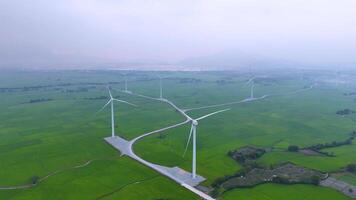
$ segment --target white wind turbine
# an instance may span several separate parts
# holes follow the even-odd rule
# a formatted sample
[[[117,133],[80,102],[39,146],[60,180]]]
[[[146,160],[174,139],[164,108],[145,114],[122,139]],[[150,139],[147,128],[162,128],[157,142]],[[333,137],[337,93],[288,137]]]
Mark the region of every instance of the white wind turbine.
[[[162,77],[160,76],[158,76],[160,81],[160,97],[161,101],[163,98],[163,94],[162,81]]]
[[[109,93],[110,97],[109,101],[100,109],[97,113],[101,112],[107,105],[111,104],[111,119],[112,133],[112,137],[115,137],[115,128],[114,111],[114,101],[115,101],[128,104],[132,106],[135,106],[136,108],[136,105],[128,102],[126,101],[121,100],[114,98],[113,97],[111,93],[110,88],[108,88]]]
[[[127,76],[126,73],[124,79],[125,77],[125,85],[124,92],[129,93],[127,81]]]
[[[254,97],[254,86],[255,88],[254,79],[257,77],[253,77],[249,79],[246,83],[246,85],[251,84],[250,99],[253,99]]]
[[[196,177],[196,130],[198,125],[198,121],[211,116],[225,111],[229,110],[231,109],[223,109],[225,110],[220,110],[203,116],[196,119],[191,119],[191,127],[190,132],[186,146],[183,156],[184,157],[189,145],[191,138],[193,138],[192,140],[193,146],[192,163],[192,178],[195,179]]]

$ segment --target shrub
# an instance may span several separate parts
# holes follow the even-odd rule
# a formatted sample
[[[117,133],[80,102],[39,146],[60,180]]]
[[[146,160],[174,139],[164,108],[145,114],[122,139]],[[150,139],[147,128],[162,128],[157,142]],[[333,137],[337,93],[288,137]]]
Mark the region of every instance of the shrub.
[[[40,178],[37,176],[33,176],[30,178],[30,182],[34,185],[36,185],[38,182]]]

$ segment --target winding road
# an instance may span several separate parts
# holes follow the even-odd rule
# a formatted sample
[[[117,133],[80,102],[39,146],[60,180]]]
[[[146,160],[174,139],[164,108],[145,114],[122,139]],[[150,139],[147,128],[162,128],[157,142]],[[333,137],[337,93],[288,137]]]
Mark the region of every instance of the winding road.
[[[133,145],[138,141],[143,138],[148,136],[154,134],[170,129],[175,128],[188,123],[193,120],[186,112],[193,110],[223,106],[231,105],[241,103],[260,100],[267,98],[268,94],[258,98],[250,98],[239,101],[230,102],[221,104],[211,105],[202,107],[186,109],[181,109],[172,102],[166,99],[160,98],[156,98],[130,92],[118,90],[117,91],[123,92],[127,94],[144,98],[151,100],[160,101],[168,104],[171,106],[183,116],[187,119],[182,122],[163,128],[146,133],[139,136],[129,141],[126,140],[117,136],[115,137],[108,137],[104,140],[117,149],[124,155],[126,155],[139,162],[153,169],[163,175],[164,175],[178,183],[182,186],[196,194],[202,198],[208,200],[214,200],[213,198],[201,191],[194,187],[198,185],[206,179],[198,175],[195,179],[192,178],[190,173],[183,170],[177,167],[172,168],[148,162],[137,155],[135,153],[133,150]]]
[[[109,137],[105,138],[106,143],[107,142],[115,148],[119,150],[123,155],[126,155],[139,162],[153,169],[163,175],[171,179],[180,184],[180,185],[193,192],[202,198],[208,200],[214,200],[213,198],[197,189],[194,187],[206,179],[198,175],[194,180],[190,173],[183,170],[177,167],[173,167],[173,168],[155,164],[147,161],[136,155],[133,150],[133,145],[138,141],[143,138],[148,136],[154,134],[168,130],[186,124],[193,119],[188,115],[181,109],[172,102],[166,99],[155,98],[137,94],[131,92],[127,94],[129,94],[145,98],[152,100],[155,100],[167,103],[170,105],[182,115],[187,119],[182,122],[163,128],[146,133],[139,136],[135,138],[130,141],[125,140],[117,136],[115,137]]]
[[[177,167],[171,168],[151,163],[143,159],[134,153],[133,149],[133,145],[138,141],[147,136],[180,126],[188,123],[193,120],[186,112],[203,109],[237,104],[255,101],[262,100],[268,97],[273,96],[281,96],[279,95],[264,95],[260,97],[254,98],[247,98],[243,100],[211,105],[192,108],[182,109],[177,106],[172,102],[167,99],[161,98],[156,98],[152,97],[131,92],[124,91],[115,89],[117,91],[122,92],[131,95],[144,98],[151,100],[159,101],[167,103],[171,106],[183,116],[187,119],[180,123],[175,124],[167,127],[152,131],[141,135],[135,138],[130,141],[127,141],[122,138],[116,136],[115,138],[111,137],[104,138],[106,141],[117,149],[123,154],[128,156],[141,163],[151,168],[173,180],[202,198],[208,200],[214,200],[213,198],[203,192],[199,190],[194,187],[206,179],[198,175],[196,179],[191,179],[191,174]],[[312,89],[313,85],[309,87],[302,89],[287,93],[284,95],[289,95]]]

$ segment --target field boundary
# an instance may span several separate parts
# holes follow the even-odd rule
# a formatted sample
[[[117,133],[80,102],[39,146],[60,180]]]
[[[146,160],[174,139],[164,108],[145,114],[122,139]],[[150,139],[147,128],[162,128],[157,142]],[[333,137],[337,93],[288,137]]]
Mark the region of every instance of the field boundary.
[[[96,161],[107,160],[115,160],[112,158],[109,158],[105,159],[92,159],[85,162],[81,164],[66,168],[57,170],[48,174],[41,178],[40,177],[36,183],[31,183],[22,185],[12,186],[0,186],[0,190],[8,190],[25,189],[29,189],[34,187],[38,185],[46,180],[51,177],[64,172],[67,171],[83,168],[90,165],[92,163]]]

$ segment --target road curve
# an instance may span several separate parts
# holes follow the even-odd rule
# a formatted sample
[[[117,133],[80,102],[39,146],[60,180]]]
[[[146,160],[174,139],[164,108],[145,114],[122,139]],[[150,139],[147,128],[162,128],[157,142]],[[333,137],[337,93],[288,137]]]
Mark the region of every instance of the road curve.
[[[147,166],[152,168],[164,175],[174,180],[179,183],[184,187],[196,194],[202,198],[208,200],[214,200],[213,198],[197,189],[185,183],[181,180],[174,176],[173,176],[160,168],[163,167],[149,162],[136,155],[133,149],[133,145],[139,140],[147,136],[160,132],[173,128],[183,125],[193,120],[186,112],[194,110],[224,106],[242,103],[261,100],[273,95],[264,95],[260,97],[256,98],[248,98],[238,101],[229,102],[225,103],[212,105],[186,109],[181,109],[172,102],[166,99],[162,98],[156,98],[131,92],[127,92],[119,90],[116,90],[128,94],[152,100],[159,101],[167,103],[180,113],[180,114],[186,118],[186,120],[180,123],[163,128],[146,133],[135,138],[130,141],[129,142],[128,152],[129,156],[138,161],[146,165]],[[297,93],[305,90],[301,89],[294,92]],[[314,87],[312,86],[306,90],[312,89]],[[293,92],[289,93],[293,95]]]
[[[125,92],[128,94],[152,100],[160,101],[168,104],[174,108],[176,110],[183,116],[187,119],[186,120],[180,123],[175,124],[167,127],[152,131],[139,136],[129,141],[129,144],[126,155],[127,154],[132,158],[145,165],[149,167],[170,178],[181,185],[183,187],[189,190],[202,198],[206,200],[215,200],[215,199],[186,183],[181,179],[173,175],[165,170],[163,166],[160,166],[149,162],[136,155],[133,149],[133,145],[138,141],[143,138],[156,133],[160,132],[180,126],[188,123],[193,119],[188,115],[186,114],[184,110],[181,109],[172,102],[166,99],[160,98],[155,98],[143,95],[133,93],[131,92],[129,93]]]

